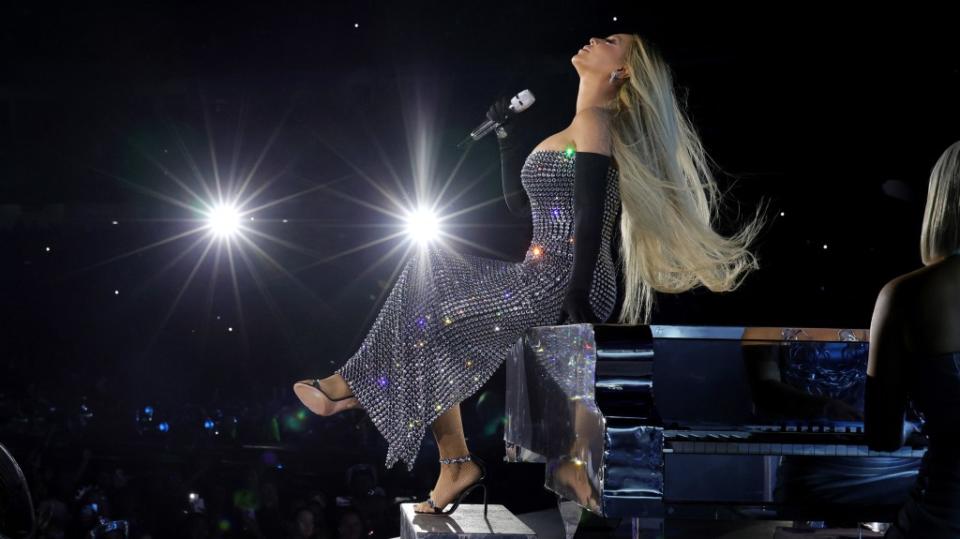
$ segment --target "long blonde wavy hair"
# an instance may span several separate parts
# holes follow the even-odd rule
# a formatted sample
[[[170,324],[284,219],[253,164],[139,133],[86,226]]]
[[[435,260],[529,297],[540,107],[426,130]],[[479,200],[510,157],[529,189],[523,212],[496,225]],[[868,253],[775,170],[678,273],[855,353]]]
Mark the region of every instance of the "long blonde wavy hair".
[[[960,248],[960,195],[960,141],[954,143],[943,152],[933,168],[930,175],[920,243],[922,260],[925,265],[932,264]]]
[[[618,166],[622,208],[621,221],[620,263],[625,283],[625,297],[618,322],[630,324],[648,323],[654,303],[654,292],[680,293],[701,285],[715,292],[735,290],[749,271],[758,268],[756,258],[748,249],[761,228],[760,212],[738,232],[727,238],[713,229],[720,196],[701,141],[677,101],[670,70],[659,54],[633,33],[626,61],[630,76],[619,89],[612,104],[612,154]]]

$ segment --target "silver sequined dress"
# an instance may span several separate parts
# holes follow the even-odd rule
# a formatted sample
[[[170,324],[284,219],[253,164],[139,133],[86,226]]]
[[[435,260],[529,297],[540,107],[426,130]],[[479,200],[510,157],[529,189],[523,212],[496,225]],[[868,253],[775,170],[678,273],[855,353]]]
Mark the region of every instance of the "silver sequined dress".
[[[520,178],[529,199],[533,228],[531,243],[522,262],[511,262],[452,252],[432,244],[409,258],[358,351],[338,370],[388,444],[385,467],[391,468],[397,460],[404,460],[411,471],[425,433],[435,419],[449,408],[475,393],[501,365],[509,349],[529,327],[558,324],[561,307],[573,269],[574,177],[574,155],[552,150],[536,150],[526,158]],[[603,216],[601,249],[594,271],[589,298],[592,309],[601,320],[608,320],[616,303],[616,276],[609,246],[620,207],[618,172],[612,165],[608,170]]]

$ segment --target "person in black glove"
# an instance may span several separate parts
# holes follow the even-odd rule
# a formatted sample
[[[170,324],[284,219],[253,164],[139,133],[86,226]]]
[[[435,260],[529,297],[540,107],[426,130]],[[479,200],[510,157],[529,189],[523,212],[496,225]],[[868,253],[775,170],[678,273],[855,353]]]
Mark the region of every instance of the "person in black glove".
[[[411,472],[427,431],[432,429],[443,468],[428,498],[412,507],[415,513],[439,514],[450,504],[454,507],[487,477],[484,466],[468,451],[459,405],[497,370],[509,350],[529,328],[553,324],[560,315],[572,323],[614,316],[615,270],[604,252],[616,202],[612,195],[620,195],[624,296],[618,323],[648,323],[655,291],[678,293],[703,285],[714,291],[733,291],[756,262],[747,248],[757,233],[753,223],[729,238],[712,230],[713,201],[719,198],[702,145],[680,108],[667,63],[636,34],[619,34],[591,39],[570,60],[580,78],[574,116],[568,127],[542,141],[542,153],[526,153],[525,141],[512,139],[517,118],[507,118],[505,99],[495,106],[490,116],[504,124],[499,129],[505,200],[511,213],[538,222],[523,264],[464,255],[438,246],[421,249],[406,262],[360,348],[328,377],[296,381],[293,389],[303,404],[315,414],[329,416],[355,407],[365,410],[387,442],[386,469],[403,460]],[[573,401],[574,444],[564,467],[556,475],[591,471],[586,480],[596,479],[602,447],[576,445],[576,440],[602,440],[588,425],[599,425],[587,399]],[[530,192],[523,190],[519,174],[525,162],[529,164],[529,168]],[[597,509],[595,488],[577,502]]]

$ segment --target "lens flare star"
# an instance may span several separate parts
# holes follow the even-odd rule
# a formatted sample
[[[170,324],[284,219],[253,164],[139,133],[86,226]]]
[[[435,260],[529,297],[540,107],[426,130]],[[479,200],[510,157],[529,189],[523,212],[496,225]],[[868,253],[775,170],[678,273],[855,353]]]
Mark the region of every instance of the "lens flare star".
[[[208,227],[214,236],[223,239],[228,239],[241,231],[240,221],[241,215],[238,209],[233,205],[220,203],[207,213]]]
[[[418,244],[423,245],[438,238],[440,234],[439,220],[435,214],[429,209],[420,208],[415,211],[408,214],[406,218],[406,231],[409,237]]]

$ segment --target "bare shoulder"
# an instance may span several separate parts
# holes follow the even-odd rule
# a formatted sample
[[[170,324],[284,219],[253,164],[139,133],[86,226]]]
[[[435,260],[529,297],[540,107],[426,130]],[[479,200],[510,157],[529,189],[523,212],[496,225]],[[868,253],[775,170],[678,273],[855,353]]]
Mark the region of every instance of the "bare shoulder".
[[[925,279],[923,272],[924,268],[897,277],[887,282],[881,290],[878,296],[878,306],[882,305],[888,308],[895,304],[899,307],[904,307],[903,303],[912,296]]]
[[[610,112],[599,107],[591,107],[578,112],[570,125],[570,129],[577,151],[596,153],[609,156],[612,152],[611,145],[611,119]]]
[[[874,312],[874,319],[883,318],[889,319],[899,313],[903,317],[912,310],[917,301],[922,301],[923,291],[929,288],[931,280],[931,267],[925,267],[897,277],[889,281],[881,290],[878,295]]]
[[[902,275],[888,282],[881,293],[885,293],[891,297],[897,297],[900,301],[904,301],[910,297],[917,297],[932,288],[939,289],[945,280],[951,280],[950,278],[956,274],[958,268],[954,260],[942,260]]]
[[[907,276],[900,276],[890,281],[884,285],[878,294],[875,309],[874,316],[887,315],[892,309],[894,302],[899,303],[903,297],[904,280]]]

